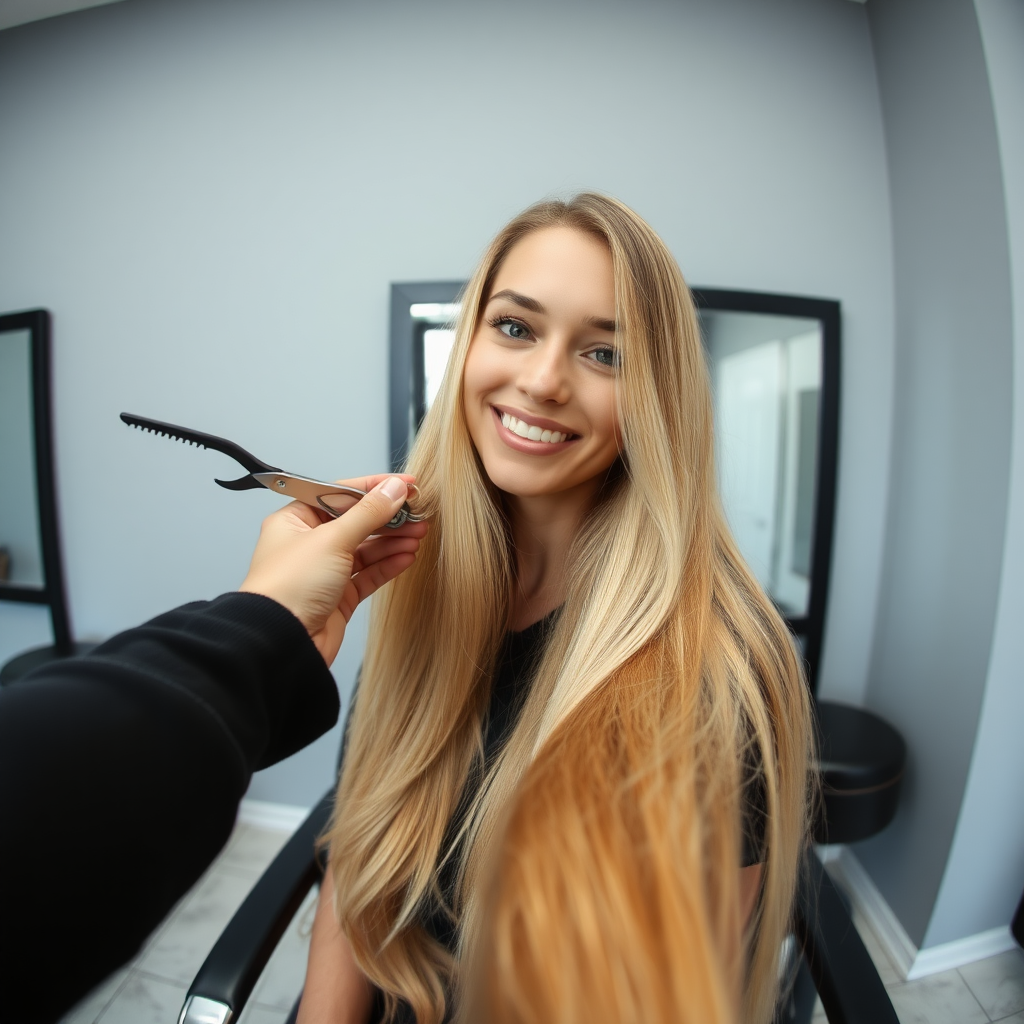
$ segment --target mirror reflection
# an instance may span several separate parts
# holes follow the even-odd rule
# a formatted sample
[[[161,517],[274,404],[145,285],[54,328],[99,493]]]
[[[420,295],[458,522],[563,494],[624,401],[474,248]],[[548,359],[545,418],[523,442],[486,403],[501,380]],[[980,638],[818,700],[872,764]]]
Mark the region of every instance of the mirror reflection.
[[[0,586],[44,589],[42,549],[39,528],[37,484],[34,460],[35,444],[34,440],[31,333],[27,328],[0,332],[0,480],[4,481],[0,489]]]
[[[700,309],[700,323],[715,395],[716,443],[720,489],[726,516],[742,553],[763,586],[787,617],[795,619],[808,615],[811,583],[822,371],[822,323],[817,319],[705,308]],[[414,327],[413,387],[415,431],[436,396],[454,340],[453,324],[459,310],[458,302],[411,303],[408,311]]]
[[[700,313],[702,334],[708,357],[715,404],[716,449],[721,497],[730,526],[748,565],[784,613],[791,618],[807,615],[809,604],[815,504],[819,414],[822,376],[822,334],[819,320],[752,313],[703,309]]]

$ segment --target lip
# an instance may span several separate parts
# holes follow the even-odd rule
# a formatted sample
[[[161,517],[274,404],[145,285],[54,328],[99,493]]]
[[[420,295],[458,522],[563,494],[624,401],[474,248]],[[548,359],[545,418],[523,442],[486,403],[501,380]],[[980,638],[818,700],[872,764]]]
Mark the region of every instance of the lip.
[[[500,414],[507,414],[525,422],[531,426],[535,426],[569,435],[570,439],[576,436],[576,433],[566,426],[555,421],[529,414],[510,406],[496,406],[491,406]]]
[[[577,442],[579,437],[575,435],[564,441],[556,443],[529,440],[521,437],[504,426],[501,419],[503,413],[507,413],[530,424],[566,433],[573,433],[552,421],[518,414],[512,409],[492,406],[495,423],[499,437],[506,446],[520,453],[532,455],[553,455],[562,452]]]

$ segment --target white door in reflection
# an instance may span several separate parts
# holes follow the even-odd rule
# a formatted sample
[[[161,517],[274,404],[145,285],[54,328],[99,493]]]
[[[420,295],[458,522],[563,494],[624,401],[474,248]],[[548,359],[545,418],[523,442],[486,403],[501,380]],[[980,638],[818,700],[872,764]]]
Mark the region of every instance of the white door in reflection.
[[[44,581],[36,483],[32,377],[31,335],[28,329],[0,333],[0,585],[43,589]]]
[[[454,330],[444,327],[428,328],[423,334],[424,356],[424,378],[426,399],[425,408],[429,409],[435,399],[441,383],[455,338]]]
[[[706,310],[701,318],[714,383],[716,447],[720,490],[727,519],[742,554],[763,587],[787,616],[799,617],[808,614],[816,489],[817,444],[822,365],[820,327],[815,321],[758,314]]]
[[[785,471],[779,481],[780,517],[775,567],[771,593],[783,608],[805,613],[809,603],[814,507],[816,492],[817,442],[822,367],[820,331],[816,330],[788,339],[785,345],[785,386],[782,393],[783,416],[785,429],[780,441],[783,451],[782,465]]]
[[[719,478],[721,495],[734,536],[751,569],[765,588],[771,590],[777,508],[776,485],[779,473],[781,408],[779,400],[782,371],[782,343],[773,341],[725,357],[717,364],[716,385],[717,407],[716,427],[719,457]]]

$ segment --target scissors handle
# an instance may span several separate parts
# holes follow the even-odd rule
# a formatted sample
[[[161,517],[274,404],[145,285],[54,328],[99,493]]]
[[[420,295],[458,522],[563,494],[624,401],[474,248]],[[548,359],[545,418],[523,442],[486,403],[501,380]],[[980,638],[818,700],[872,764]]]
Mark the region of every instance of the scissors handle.
[[[336,519],[360,500],[368,492],[346,485],[324,482],[278,471],[252,474],[254,479],[270,490],[287,496],[324,511]],[[395,529],[407,522],[419,522],[423,518],[413,513],[407,504],[403,505],[393,519],[386,524],[387,528]],[[325,501],[329,497],[335,498],[333,502]]]

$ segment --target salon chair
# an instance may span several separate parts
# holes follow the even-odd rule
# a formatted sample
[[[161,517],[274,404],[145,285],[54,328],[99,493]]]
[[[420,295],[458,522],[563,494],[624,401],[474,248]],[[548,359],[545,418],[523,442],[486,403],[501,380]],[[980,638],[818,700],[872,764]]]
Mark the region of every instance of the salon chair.
[[[190,986],[178,1024],[235,1024],[275,947],[309,891],[318,882],[322,868],[316,849],[316,839],[325,831],[333,805],[333,788],[320,801],[273,861],[224,930]],[[793,936],[803,958],[788,997],[779,1007],[776,1024],[801,1024],[810,1020],[816,991],[831,1024],[899,1024],[879,975],[854,926],[846,902],[812,850],[805,857],[798,890]],[[895,794],[888,785],[874,791],[885,794],[881,811],[862,800],[871,784],[858,760],[856,736],[852,751],[830,737],[827,713],[822,721],[822,763],[824,811],[815,833],[840,842],[839,833],[863,838],[865,828],[884,827],[895,808]],[[865,719],[861,723],[869,737],[892,739]],[[897,782],[902,770],[902,755],[888,764],[898,763]],[[902,748],[902,740],[893,732],[898,745],[895,754]]]

